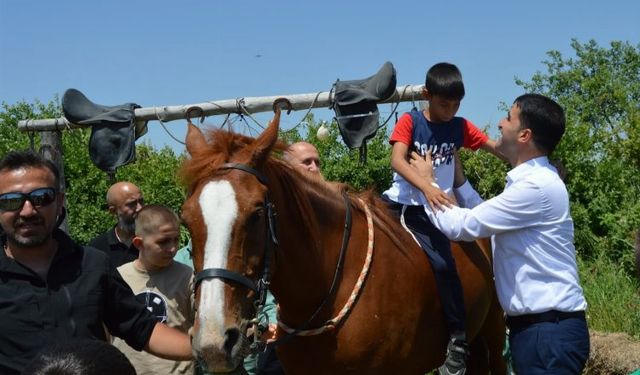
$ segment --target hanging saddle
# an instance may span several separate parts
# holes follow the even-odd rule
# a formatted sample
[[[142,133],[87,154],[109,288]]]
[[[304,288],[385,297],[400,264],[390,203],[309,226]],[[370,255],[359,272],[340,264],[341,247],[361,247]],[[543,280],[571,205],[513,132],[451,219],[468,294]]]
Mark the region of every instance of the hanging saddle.
[[[396,72],[392,62],[385,62],[376,74],[364,79],[344,81],[337,80],[334,85],[334,98],[333,107],[340,133],[345,144],[350,148],[360,148],[360,155],[361,161],[365,161],[366,151],[366,141],[374,137],[379,126],[379,112],[377,108],[377,102],[385,100],[392,96],[396,89]]]
[[[62,109],[67,120],[74,124],[91,126],[91,132],[89,142],[89,156],[95,166],[113,176],[118,167],[131,163],[135,158],[135,140],[147,132],[147,121],[135,123],[134,109],[142,107],[133,103],[127,103],[115,106],[104,106],[93,103],[77,89],[67,89],[62,99]]]

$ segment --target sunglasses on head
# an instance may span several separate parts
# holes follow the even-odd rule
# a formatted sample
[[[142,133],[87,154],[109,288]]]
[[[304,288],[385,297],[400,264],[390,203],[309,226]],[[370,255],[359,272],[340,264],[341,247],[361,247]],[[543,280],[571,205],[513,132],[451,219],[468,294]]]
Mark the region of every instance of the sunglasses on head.
[[[21,209],[27,199],[34,207],[43,207],[52,203],[56,198],[56,189],[48,187],[46,188],[42,188],[36,189],[28,193],[14,192],[4,193],[6,194],[0,194],[0,211],[16,211]]]

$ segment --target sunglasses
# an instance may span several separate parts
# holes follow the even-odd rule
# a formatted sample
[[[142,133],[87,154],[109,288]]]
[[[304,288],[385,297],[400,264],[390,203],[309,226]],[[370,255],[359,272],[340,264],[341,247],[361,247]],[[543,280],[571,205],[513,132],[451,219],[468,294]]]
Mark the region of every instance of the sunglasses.
[[[21,209],[27,199],[34,207],[43,207],[48,205],[55,201],[56,197],[56,190],[53,188],[46,187],[48,188],[42,188],[36,189],[28,193],[14,192],[5,193],[0,195],[0,211],[16,211]]]

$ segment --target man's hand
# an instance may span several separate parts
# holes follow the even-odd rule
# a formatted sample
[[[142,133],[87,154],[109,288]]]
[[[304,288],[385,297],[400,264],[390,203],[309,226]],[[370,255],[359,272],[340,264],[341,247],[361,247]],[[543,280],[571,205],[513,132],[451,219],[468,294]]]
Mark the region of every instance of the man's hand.
[[[425,179],[426,183],[421,186],[420,188],[424,195],[429,205],[434,212],[438,209],[442,209],[444,205],[451,208],[452,204],[451,198],[440,189],[435,182],[433,176],[432,160],[429,152],[423,157],[414,151],[415,152],[411,152],[409,163],[415,170],[420,177]]]

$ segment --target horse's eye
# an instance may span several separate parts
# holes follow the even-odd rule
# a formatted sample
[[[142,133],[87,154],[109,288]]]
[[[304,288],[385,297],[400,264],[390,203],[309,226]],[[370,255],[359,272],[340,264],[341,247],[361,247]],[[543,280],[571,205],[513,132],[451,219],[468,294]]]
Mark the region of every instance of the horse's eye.
[[[249,215],[248,219],[248,223],[254,223],[264,217],[264,213],[265,211],[263,206],[257,206],[259,207],[255,207],[254,211]]]

